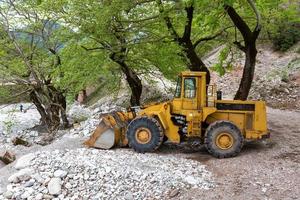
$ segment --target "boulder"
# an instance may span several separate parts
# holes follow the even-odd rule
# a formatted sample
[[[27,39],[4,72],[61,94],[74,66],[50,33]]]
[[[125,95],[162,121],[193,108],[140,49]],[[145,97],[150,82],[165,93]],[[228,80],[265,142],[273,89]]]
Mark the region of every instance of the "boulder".
[[[15,154],[9,151],[7,151],[2,154],[0,154],[0,160],[5,164],[9,164],[15,160],[16,158]]]

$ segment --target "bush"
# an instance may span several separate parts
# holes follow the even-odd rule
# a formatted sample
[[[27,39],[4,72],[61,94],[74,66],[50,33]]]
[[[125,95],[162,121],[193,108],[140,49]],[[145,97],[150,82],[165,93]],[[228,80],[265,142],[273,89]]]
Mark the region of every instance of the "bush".
[[[295,23],[291,24],[286,24],[279,26],[279,29],[277,33],[272,39],[272,40],[275,50],[285,51],[287,50],[299,41],[300,41],[300,24],[298,23]]]

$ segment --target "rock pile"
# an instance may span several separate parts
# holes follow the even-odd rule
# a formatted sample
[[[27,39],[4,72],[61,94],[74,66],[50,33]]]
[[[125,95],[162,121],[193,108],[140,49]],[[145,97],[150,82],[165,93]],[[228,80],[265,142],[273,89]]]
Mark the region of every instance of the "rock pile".
[[[214,186],[211,179],[211,175],[200,162],[177,157],[170,155],[165,156],[154,154],[139,154],[129,150],[119,149],[112,151],[83,149],[61,151],[57,150],[51,152],[45,151],[27,155],[19,160],[24,161],[27,165],[15,164],[19,171],[8,178],[10,183],[7,187],[7,191],[0,195],[0,199],[50,199],[54,198],[61,199],[162,199],[168,197],[180,195],[180,192],[192,187],[202,189],[208,189]]]

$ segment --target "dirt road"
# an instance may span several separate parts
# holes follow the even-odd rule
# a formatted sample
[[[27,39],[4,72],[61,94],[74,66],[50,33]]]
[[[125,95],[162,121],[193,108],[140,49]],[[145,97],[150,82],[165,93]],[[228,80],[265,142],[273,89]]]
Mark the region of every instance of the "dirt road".
[[[276,200],[289,199],[300,199],[300,112],[290,111],[285,111],[268,108],[268,123],[271,134],[271,138],[265,141],[254,142],[246,144],[238,157],[227,159],[216,159],[211,157],[204,149],[200,152],[191,154],[184,154],[184,157],[197,160],[207,165],[207,169],[213,173],[216,185],[214,189],[205,191],[203,190],[191,189],[186,193],[178,195],[175,199],[252,199],[272,199]],[[182,152],[177,155],[182,157]]]
[[[300,199],[300,147],[299,143],[300,139],[300,111],[285,111],[268,108],[268,123],[271,134],[271,138],[267,140],[263,141],[247,143],[244,147],[240,155],[234,158],[226,159],[217,159],[210,156],[203,147],[200,151],[191,151],[176,149],[164,146],[156,153],[164,156],[174,155],[198,161],[202,164],[206,165],[206,169],[212,172],[212,176],[214,180],[215,186],[213,189],[205,190],[191,188],[186,191],[180,191],[171,199],[244,199],[272,199],[276,200],[289,199]],[[23,149],[19,149],[18,154],[24,154],[38,150],[49,151],[56,149],[76,149],[81,147],[82,138],[63,138],[50,145],[43,147],[33,147],[27,150]],[[7,183],[7,177],[15,171],[11,165],[5,167],[0,170],[0,182],[3,188]],[[164,199],[170,199],[169,194]]]

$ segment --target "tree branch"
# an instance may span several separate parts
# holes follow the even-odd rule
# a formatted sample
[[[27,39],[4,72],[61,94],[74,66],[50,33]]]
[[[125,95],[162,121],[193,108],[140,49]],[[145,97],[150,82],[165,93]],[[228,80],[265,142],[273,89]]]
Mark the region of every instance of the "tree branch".
[[[260,13],[257,8],[255,4],[252,0],[247,0],[247,2],[248,2],[255,13],[257,22],[255,29],[255,31],[260,31],[261,29],[261,17]]]
[[[80,46],[87,51],[101,50],[106,50],[104,49],[106,48],[102,47],[88,48],[82,45]]]
[[[234,24],[239,30],[243,37],[246,43],[247,42],[251,39],[252,33],[248,25],[247,24],[236,11],[234,8],[226,4],[225,3],[224,8],[228,14]]]
[[[241,44],[241,42],[236,41],[232,43],[234,44],[238,47],[236,48],[239,48],[241,51],[246,52],[246,47]]]
[[[193,4],[189,5],[191,6],[185,7],[185,9],[187,16],[186,15],[187,20],[185,26],[184,33],[182,38],[183,40],[187,40],[189,39],[191,35],[192,23],[193,17],[193,13],[194,9]]]
[[[160,0],[156,0],[157,6],[158,4],[160,14],[164,15],[163,16],[163,18],[170,33],[174,39],[175,41],[179,42],[180,40],[180,38],[173,25],[170,18],[168,16],[165,12],[164,8],[162,4],[162,1]]]
[[[196,48],[201,42],[208,41],[212,40],[220,36],[228,29],[233,27],[234,26],[231,26],[227,27],[218,32],[214,35],[201,38],[196,41],[193,45],[194,48]]]

